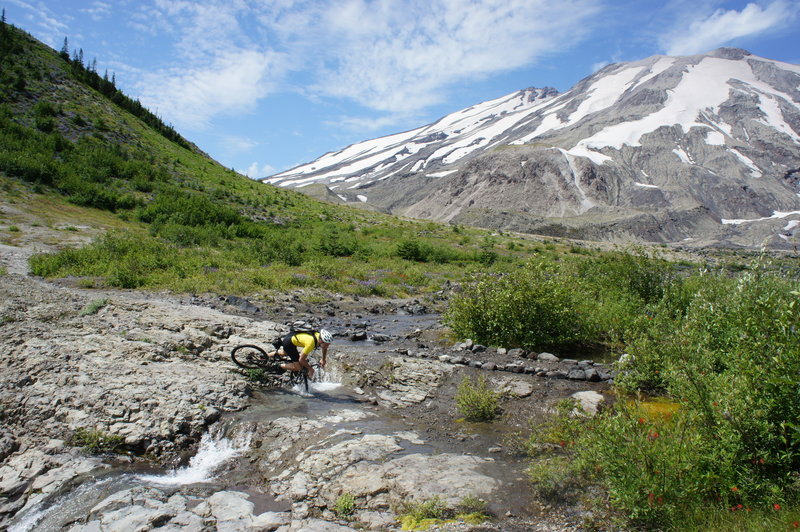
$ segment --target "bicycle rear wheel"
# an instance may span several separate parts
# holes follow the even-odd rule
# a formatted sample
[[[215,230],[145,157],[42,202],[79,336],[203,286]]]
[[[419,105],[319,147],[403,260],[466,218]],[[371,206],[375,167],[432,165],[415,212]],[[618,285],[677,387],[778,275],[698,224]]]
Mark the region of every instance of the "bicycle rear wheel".
[[[264,369],[270,367],[272,364],[266,352],[258,346],[252,345],[239,345],[232,350],[231,357],[234,363],[240,367],[247,369]]]

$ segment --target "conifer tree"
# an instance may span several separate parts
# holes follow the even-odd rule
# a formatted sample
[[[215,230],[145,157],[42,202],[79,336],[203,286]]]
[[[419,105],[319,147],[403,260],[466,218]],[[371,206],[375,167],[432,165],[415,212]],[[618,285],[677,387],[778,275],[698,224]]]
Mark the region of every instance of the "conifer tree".
[[[65,36],[64,40],[63,45],[59,53],[60,56],[67,61],[69,61],[68,42],[68,40],[66,36]]]
[[[6,22],[5,8],[2,9],[2,14],[0,17],[0,24],[1,22],[4,26]]]

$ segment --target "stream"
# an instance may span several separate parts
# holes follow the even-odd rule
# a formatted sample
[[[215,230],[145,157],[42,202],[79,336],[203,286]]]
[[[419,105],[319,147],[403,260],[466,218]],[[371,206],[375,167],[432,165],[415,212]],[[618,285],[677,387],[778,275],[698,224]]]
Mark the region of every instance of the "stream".
[[[469,455],[458,442],[421,438],[417,425],[404,414],[397,413],[364,400],[357,392],[336,382],[314,382],[308,393],[301,390],[268,389],[255,392],[247,409],[225,416],[204,435],[195,453],[185,465],[172,470],[155,470],[146,464],[134,463],[109,465],[77,478],[66,487],[18,513],[9,528],[9,532],[77,530],[95,530],[82,527],[89,516],[100,522],[110,522],[116,517],[97,509],[116,497],[136,507],[136,498],[129,495],[132,490],[158,489],[156,500],[172,500],[177,494],[190,500],[189,508],[216,493],[230,491],[243,494],[252,506],[252,515],[297,511],[298,496],[279,492],[287,484],[275,478],[289,479],[290,492],[294,489],[291,480],[309,472],[291,467],[298,454],[339,447],[349,456],[340,463],[354,467],[364,464],[368,467],[390,458],[395,461],[413,457],[417,466],[424,464],[418,457],[433,458],[444,455]],[[490,506],[490,511],[525,512],[528,497],[520,467],[516,461],[483,457],[475,473],[479,479],[484,476],[506,487],[502,508]],[[479,428],[472,433],[470,448],[489,446],[492,433]],[[269,441],[276,428],[284,435]],[[318,494],[325,490],[326,483],[314,486]],[[323,467],[320,471],[325,478],[331,472]],[[388,505],[381,502],[374,507],[388,509]],[[124,530],[124,515],[121,520],[119,530]],[[119,505],[109,506],[119,513]],[[281,463],[287,456],[289,465]],[[422,478],[423,484],[432,480]]]

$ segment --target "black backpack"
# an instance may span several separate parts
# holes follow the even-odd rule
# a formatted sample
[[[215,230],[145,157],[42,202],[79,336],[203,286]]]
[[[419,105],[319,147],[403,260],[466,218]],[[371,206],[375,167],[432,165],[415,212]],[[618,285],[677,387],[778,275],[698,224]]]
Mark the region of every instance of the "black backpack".
[[[316,349],[318,346],[318,341],[316,333],[318,332],[316,328],[312,326],[309,322],[301,320],[297,320],[289,324],[289,333],[292,335],[300,334],[301,333],[310,334],[314,340],[314,348]]]

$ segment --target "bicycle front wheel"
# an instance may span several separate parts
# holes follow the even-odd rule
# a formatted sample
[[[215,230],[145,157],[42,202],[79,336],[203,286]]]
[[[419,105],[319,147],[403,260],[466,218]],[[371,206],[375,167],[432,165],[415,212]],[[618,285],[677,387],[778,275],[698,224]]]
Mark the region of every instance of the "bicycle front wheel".
[[[239,345],[232,350],[231,357],[234,363],[240,367],[247,369],[263,369],[270,366],[270,360],[265,351],[259,347],[254,345]]]

